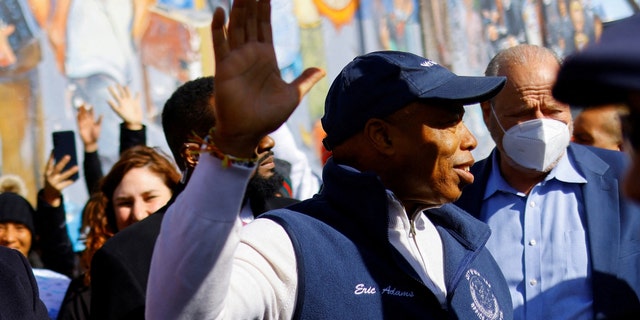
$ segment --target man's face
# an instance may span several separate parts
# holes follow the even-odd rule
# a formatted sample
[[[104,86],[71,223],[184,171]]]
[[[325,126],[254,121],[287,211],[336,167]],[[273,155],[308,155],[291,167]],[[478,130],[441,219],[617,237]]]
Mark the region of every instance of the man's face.
[[[498,119],[505,131],[520,123],[531,120],[544,118],[558,120],[566,124],[571,128],[571,115],[569,106],[555,100],[552,96],[551,91],[559,66],[551,55],[524,65],[504,65],[498,75],[507,76],[507,82],[504,88],[493,100],[494,116],[491,110],[491,103],[487,102],[482,104],[483,117],[486,125],[501,155],[505,155],[502,143],[504,133],[497,121]],[[512,160],[507,158],[507,163],[511,166],[522,169]]]
[[[265,136],[259,143],[256,149],[256,152],[258,156],[258,167],[251,178],[247,187],[246,194],[252,204],[264,203],[266,199],[278,196],[280,190],[283,185],[284,177],[277,172],[276,171],[276,165],[274,159],[274,154],[271,150],[275,145],[274,140],[269,136]]]
[[[280,197],[283,195],[280,192],[282,188],[284,179],[282,175],[275,171],[274,171],[271,176],[265,177],[258,175],[254,175],[249,181],[246,192],[246,196],[250,199],[251,203],[263,203],[267,199],[276,197]]]
[[[640,185],[638,182],[640,179],[640,91],[637,91],[630,94],[628,103],[630,113],[628,117],[627,123],[624,127],[625,131],[625,135],[631,143],[631,147],[629,151],[632,159],[631,165],[624,180],[623,187],[625,194],[629,197],[639,202],[640,202]]]
[[[275,165],[273,152],[271,151],[275,144],[274,140],[269,136],[265,136],[259,143],[256,149],[256,153],[258,157],[258,167],[255,174],[263,179],[267,179],[274,175]]]
[[[455,201],[460,197],[463,187],[473,182],[473,176],[469,171],[474,161],[471,151],[476,147],[477,142],[462,121],[464,110],[463,105],[430,105],[420,102],[414,102],[386,119],[391,125],[394,150],[397,150],[393,160],[398,169],[387,182],[394,192],[403,203],[416,203],[422,205],[439,205]]]
[[[19,250],[26,258],[31,247],[32,243],[32,236],[30,231],[27,226],[21,223],[13,222],[0,222],[0,245],[14,249]]]
[[[577,143],[606,149],[619,151],[621,150],[622,134],[619,119],[618,112],[616,108],[612,106],[605,106],[586,109],[579,114],[574,121],[573,126],[573,141]]]

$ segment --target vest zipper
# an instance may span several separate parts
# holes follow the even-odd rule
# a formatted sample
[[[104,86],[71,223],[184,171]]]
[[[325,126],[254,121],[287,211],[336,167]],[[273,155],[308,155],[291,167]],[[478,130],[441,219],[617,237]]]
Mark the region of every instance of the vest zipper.
[[[410,237],[414,239],[415,242],[416,233],[415,226],[415,222],[412,218],[412,220],[410,220]]]

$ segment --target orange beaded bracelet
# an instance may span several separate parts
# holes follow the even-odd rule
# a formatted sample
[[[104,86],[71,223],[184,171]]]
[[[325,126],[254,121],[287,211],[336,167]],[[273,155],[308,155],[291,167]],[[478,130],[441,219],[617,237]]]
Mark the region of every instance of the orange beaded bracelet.
[[[206,152],[219,159],[222,160],[222,167],[227,168],[234,164],[244,166],[250,168],[254,167],[258,160],[257,156],[250,158],[242,158],[233,156],[225,153],[218,149],[214,142],[213,143],[212,135],[215,130],[215,127],[212,127],[209,132],[209,133],[204,139],[199,137],[194,131],[192,141],[201,145],[201,149],[197,151],[191,151],[199,154],[205,152]]]

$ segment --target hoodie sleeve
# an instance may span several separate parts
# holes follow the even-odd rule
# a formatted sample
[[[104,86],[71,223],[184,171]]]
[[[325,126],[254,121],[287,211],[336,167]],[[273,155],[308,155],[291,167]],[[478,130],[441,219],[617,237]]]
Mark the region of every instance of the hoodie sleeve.
[[[224,169],[220,160],[204,153],[185,189],[167,210],[154,250],[147,289],[146,319],[233,319],[290,318],[295,301],[297,283],[295,257],[291,243],[284,230],[274,222],[266,219],[258,219],[244,227],[238,217],[247,183],[253,173],[252,169],[234,165]]]

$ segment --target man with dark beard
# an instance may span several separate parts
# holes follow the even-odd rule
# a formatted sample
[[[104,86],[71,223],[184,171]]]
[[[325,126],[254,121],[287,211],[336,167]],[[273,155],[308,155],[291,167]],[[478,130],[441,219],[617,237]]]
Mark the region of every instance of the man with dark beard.
[[[198,162],[200,147],[194,136],[205,137],[215,122],[213,107],[215,103],[213,77],[204,77],[185,83],[175,91],[165,104],[162,116],[164,134],[175,160],[183,175],[181,183],[168,204],[147,218],[119,232],[97,251],[92,261],[91,276],[92,281],[91,314],[92,319],[144,319],[145,307],[146,289],[152,253],[165,211],[182,190]],[[258,167],[246,191],[241,219],[246,223],[250,222],[259,214],[273,208],[280,208],[298,201],[290,198],[275,196],[285,177],[276,168],[272,150],[276,143],[267,135],[260,142],[255,152],[260,159]]]
[[[249,180],[245,196],[245,205],[242,210],[247,210],[247,204],[251,211],[253,218],[269,210],[281,208],[300,201],[291,197],[290,191],[287,187],[288,174],[291,165],[287,161],[275,158],[273,151],[266,151],[264,155],[260,155],[259,161],[260,165],[257,169],[253,178]]]
[[[286,187],[286,179],[290,167],[289,163],[283,160],[275,158],[272,149],[275,145],[274,141],[271,137],[266,136],[257,147],[258,165],[253,177],[249,180],[245,194],[245,198],[240,217],[245,224],[252,221],[257,216],[267,211],[284,207],[299,202],[299,200],[291,198],[289,192]]]

